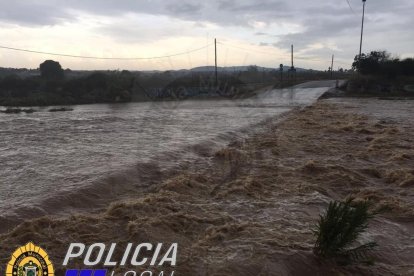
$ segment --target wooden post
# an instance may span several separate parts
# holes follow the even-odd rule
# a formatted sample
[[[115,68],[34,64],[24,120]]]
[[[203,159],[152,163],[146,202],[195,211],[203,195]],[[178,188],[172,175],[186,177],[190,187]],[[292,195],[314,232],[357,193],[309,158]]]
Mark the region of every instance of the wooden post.
[[[216,39],[214,40],[215,46],[215,84],[217,88],[218,85],[218,79],[217,64],[217,41]]]
[[[362,46],[363,34],[364,24],[365,8],[366,0],[362,0],[363,2],[363,13],[362,17],[361,32],[360,44],[359,55],[359,59],[358,59],[360,62],[362,51]]]

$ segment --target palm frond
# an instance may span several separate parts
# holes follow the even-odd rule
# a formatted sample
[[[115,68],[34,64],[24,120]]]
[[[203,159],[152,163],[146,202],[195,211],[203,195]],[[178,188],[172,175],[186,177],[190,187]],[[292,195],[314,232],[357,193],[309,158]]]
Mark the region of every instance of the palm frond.
[[[343,202],[331,201],[325,214],[321,216],[314,232],[316,239],[314,249],[314,253],[321,258],[345,258],[355,262],[363,259],[367,259],[367,252],[373,249],[377,244],[373,242],[367,243],[354,248],[350,247],[356,243],[361,233],[367,230],[369,220],[373,218],[374,214],[369,211],[370,204],[368,201],[358,202],[354,202],[351,198]]]

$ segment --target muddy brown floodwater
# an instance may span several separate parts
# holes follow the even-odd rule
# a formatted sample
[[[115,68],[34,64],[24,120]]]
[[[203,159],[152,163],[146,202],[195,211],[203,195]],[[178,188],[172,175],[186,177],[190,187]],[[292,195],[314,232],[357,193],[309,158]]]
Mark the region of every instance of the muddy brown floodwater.
[[[243,140],[237,140],[215,152],[206,151],[203,160],[161,180],[151,191],[142,192],[127,200],[117,202],[101,212],[61,219],[46,217],[25,222],[9,233],[0,236],[1,243],[0,258],[3,265],[17,246],[26,243],[28,239],[43,246],[53,258],[58,275],[64,275],[61,263],[70,242],[92,243],[97,242],[125,244],[129,242],[175,242],[179,243],[178,258],[175,275],[414,275],[414,124],[411,118],[414,101],[401,102],[343,99],[339,100],[322,100],[307,108],[291,111],[278,120],[267,120],[260,130]],[[324,211],[330,200],[341,200],[351,195],[359,199],[371,199],[375,207],[384,211],[371,222],[369,229],[363,236],[362,240],[375,240],[379,245],[372,253],[376,261],[374,265],[337,266],[333,263],[318,261],[312,254],[314,239],[312,232],[320,214]],[[80,259],[73,267],[83,267]],[[120,257],[121,252],[116,252],[115,259]]]

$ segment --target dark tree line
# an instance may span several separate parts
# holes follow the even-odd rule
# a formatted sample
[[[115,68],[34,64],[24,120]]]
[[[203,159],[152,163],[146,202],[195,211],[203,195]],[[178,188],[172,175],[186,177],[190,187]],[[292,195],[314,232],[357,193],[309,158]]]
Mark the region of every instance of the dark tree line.
[[[94,72],[89,75],[77,78],[65,78],[65,73],[58,61],[48,60],[40,64],[40,76],[25,78],[21,78],[16,75],[9,75],[0,80],[0,105],[9,106],[54,105],[77,104],[130,101],[133,87],[136,76],[129,71],[101,72]]]
[[[394,78],[398,76],[414,76],[414,58],[409,58],[401,60],[398,58],[393,58],[388,52],[384,51],[373,51],[368,54],[362,54],[360,59],[358,55],[354,58],[353,68],[359,72],[364,75],[373,75],[382,76],[390,78]]]

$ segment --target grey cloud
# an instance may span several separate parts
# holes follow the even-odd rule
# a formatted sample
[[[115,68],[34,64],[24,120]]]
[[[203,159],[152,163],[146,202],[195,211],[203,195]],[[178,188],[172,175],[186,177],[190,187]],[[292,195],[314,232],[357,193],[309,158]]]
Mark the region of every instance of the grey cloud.
[[[346,1],[335,0],[336,2],[299,0],[294,1],[268,0],[212,0],[208,2],[203,2],[192,0],[172,0],[168,1],[158,0],[146,0],[142,1],[130,0],[117,1],[109,0],[63,0],[57,5],[55,1],[49,0],[40,1],[30,0],[18,0],[14,1],[4,1],[0,3],[1,16],[0,20],[7,20],[24,24],[28,23],[49,25],[59,23],[61,19],[76,18],[76,14],[67,11],[74,10],[94,14],[118,17],[128,13],[162,15],[193,21],[205,21],[223,25],[234,25],[247,26],[250,19],[269,23],[282,21],[312,23],[310,19],[324,19],[328,16],[338,16],[337,21],[341,20],[340,15],[349,15],[354,17],[352,21],[357,21],[357,17],[350,11]],[[414,7],[413,0],[377,0],[367,2],[367,6],[371,13],[386,12],[395,12],[410,16]],[[361,0],[350,0],[355,12],[360,12]]]
[[[202,5],[201,4],[181,3],[179,4],[171,4],[167,6],[167,10],[171,11],[173,14],[182,15],[182,14],[187,15],[192,15],[197,13],[202,9]]]
[[[360,0],[349,0],[355,13],[350,10],[345,0],[318,1],[300,0],[293,1],[269,0],[211,0],[207,3],[193,0],[124,0],[120,1],[108,0],[61,0],[57,6],[56,1],[50,0],[39,1],[33,0],[0,1],[0,21],[24,25],[48,25],[59,24],[64,21],[77,19],[77,12],[119,18],[126,14],[138,14],[161,15],[193,22],[194,29],[203,29],[205,22],[213,23],[222,27],[235,26],[251,30],[250,21],[260,21],[268,24],[275,23],[287,23],[299,25],[305,28],[299,33],[275,36],[269,28],[261,32],[252,33],[258,36],[268,36],[269,43],[277,47],[288,48],[292,42],[300,49],[304,49],[309,45],[317,42],[336,41],[344,51],[344,55],[352,56],[356,44],[359,38],[360,18],[362,6]],[[414,30],[410,27],[414,24],[412,13],[414,9],[414,0],[367,0],[367,37],[372,33],[377,33],[376,42],[379,35],[396,37],[396,33],[405,40],[399,44],[404,45],[413,45]],[[124,26],[104,26],[96,31],[106,34],[126,37],[138,37],[138,30],[126,25]],[[152,32],[152,38],[179,35],[181,31],[171,26],[162,26]],[[151,34],[144,34],[140,39],[151,39]],[[384,42],[390,42],[385,37]],[[319,54],[319,50],[314,50]]]
[[[162,28],[152,28],[150,32],[145,29],[139,27],[127,25],[120,25],[116,26],[103,26],[99,28],[95,29],[95,31],[102,34],[107,35],[119,41],[130,43],[148,42],[152,42],[166,38],[172,36],[176,36],[180,34],[181,30],[177,28],[166,27]]]
[[[95,32],[110,36],[112,38],[122,42],[130,43],[153,42],[167,38],[171,37],[175,37],[192,34],[197,28],[197,27],[189,29],[187,28],[183,29],[181,25],[169,24],[167,27],[164,23],[158,26],[152,26],[149,28],[141,23],[139,22],[133,22],[133,24],[130,22],[117,22],[117,24],[111,25],[103,25],[93,30],[96,31]]]
[[[304,26],[307,26],[305,31],[298,33],[279,36],[280,41],[278,44],[283,46],[287,46],[294,42],[300,47],[305,47],[306,45],[316,41],[320,39],[326,40],[343,34],[349,32],[347,31],[358,29],[360,25],[360,21],[352,20],[350,16],[342,16],[341,20],[337,17],[331,16],[325,16],[327,17],[316,19],[307,19],[303,21]]]
[[[71,13],[72,10],[101,15],[118,17],[128,13],[162,15],[194,21],[205,21],[222,25],[233,25],[248,26],[249,20],[258,20],[266,22],[271,22],[289,15],[289,11],[288,6],[281,1],[272,1],[268,0],[252,1],[245,0],[233,1],[222,1],[213,0],[202,5],[199,1],[190,0],[186,1],[174,0],[169,1],[155,0],[138,1],[132,0],[115,1],[109,0],[90,0],[86,1],[82,0],[67,0],[61,1],[58,6],[53,0],[46,0],[39,4],[39,1],[31,0],[24,1],[19,0],[6,3],[1,3],[0,7],[3,12],[0,20],[4,21],[8,19],[14,22],[24,24],[30,23],[48,25],[59,23],[60,18],[76,20],[76,13]]]
[[[72,15],[60,7],[52,5],[46,1],[39,3],[39,1],[32,1],[0,1],[0,21],[2,22],[11,23],[28,26],[54,25],[64,22],[62,21],[72,20],[74,19]]]
[[[257,11],[261,11],[272,12],[277,14],[284,10],[287,12],[287,6],[284,1],[261,0],[251,1],[240,1],[227,0],[223,1],[219,1],[219,6],[218,4],[219,9],[231,11],[253,12]]]

